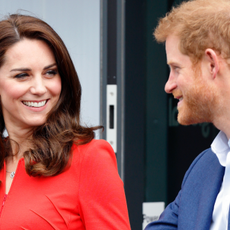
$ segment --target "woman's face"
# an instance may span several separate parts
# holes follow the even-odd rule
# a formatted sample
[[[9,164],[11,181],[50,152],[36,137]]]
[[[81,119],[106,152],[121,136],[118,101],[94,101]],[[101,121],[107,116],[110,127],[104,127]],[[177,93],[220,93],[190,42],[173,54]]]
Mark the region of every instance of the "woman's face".
[[[38,40],[23,39],[8,49],[5,55],[5,61],[3,65],[0,69],[0,87],[1,105],[5,123],[7,130],[11,128],[15,129],[16,127],[26,129],[41,125],[45,123],[49,112],[56,104],[59,98],[61,91],[61,81],[54,55],[49,47],[44,41]]]

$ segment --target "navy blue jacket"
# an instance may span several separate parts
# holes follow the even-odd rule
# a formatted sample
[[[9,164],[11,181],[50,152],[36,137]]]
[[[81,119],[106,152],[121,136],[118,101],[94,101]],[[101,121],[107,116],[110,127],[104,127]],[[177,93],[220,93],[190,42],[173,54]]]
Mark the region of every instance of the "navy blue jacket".
[[[171,204],[169,204],[161,215],[158,221],[153,222],[148,225],[144,230],[176,230],[174,229],[183,230],[209,230],[212,218],[213,210],[216,198],[219,192],[222,182],[225,168],[221,166],[216,155],[210,150],[212,149],[207,149],[198,156],[193,162],[186,173],[183,180],[181,189],[176,198]],[[227,227],[230,230],[230,226]]]

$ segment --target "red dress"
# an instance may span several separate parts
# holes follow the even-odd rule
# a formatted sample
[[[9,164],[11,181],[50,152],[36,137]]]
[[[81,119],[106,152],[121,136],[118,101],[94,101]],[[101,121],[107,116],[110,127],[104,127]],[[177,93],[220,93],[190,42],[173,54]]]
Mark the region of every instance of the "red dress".
[[[27,229],[40,230],[58,229],[79,230],[128,230],[130,227],[123,185],[117,171],[116,157],[110,145],[105,140],[94,140],[89,143],[81,146],[72,145],[73,155],[72,162],[70,168],[57,176],[49,177],[31,177],[26,173],[24,165],[24,159],[20,159],[11,187],[4,204],[0,218],[0,230],[7,230]],[[6,171],[5,166],[0,172],[0,179],[2,182],[0,186],[0,204],[2,204],[5,194],[5,176]]]

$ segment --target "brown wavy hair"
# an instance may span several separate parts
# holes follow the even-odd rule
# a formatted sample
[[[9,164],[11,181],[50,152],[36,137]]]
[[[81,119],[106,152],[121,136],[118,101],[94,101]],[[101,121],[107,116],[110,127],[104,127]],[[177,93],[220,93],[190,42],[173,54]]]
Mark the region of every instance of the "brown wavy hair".
[[[160,19],[159,23],[154,32],[154,36],[158,42],[165,42],[168,36],[173,34],[180,38],[180,43],[179,48],[182,53],[189,56],[194,64],[198,63],[204,55],[204,51],[208,48],[211,48],[221,54],[223,58],[230,58],[230,0],[191,0],[193,1],[184,2],[178,6],[173,8],[166,16]]]
[[[80,125],[80,113],[81,87],[77,73],[66,47],[59,35],[45,22],[37,18],[28,15],[12,14],[0,22],[0,69],[5,61],[5,53],[10,47],[24,38],[42,40],[49,46],[54,54],[58,68],[59,73],[61,77],[62,89],[59,100],[55,106],[50,112],[47,117],[47,122],[43,125],[35,128],[31,140],[32,148],[25,152],[24,155],[25,165],[27,173],[32,176],[51,176],[59,174],[68,166],[71,161],[71,148],[74,143],[78,145],[90,142],[94,137],[94,131],[102,126],[92,127],[84,127]],[[0,168],[3,168],[4,159],[12,153],[10,144],[11,140],[6,141],[3,137],[0,141]],[[2,136],[5,129],[4,116],[0,110],[0,135]]]

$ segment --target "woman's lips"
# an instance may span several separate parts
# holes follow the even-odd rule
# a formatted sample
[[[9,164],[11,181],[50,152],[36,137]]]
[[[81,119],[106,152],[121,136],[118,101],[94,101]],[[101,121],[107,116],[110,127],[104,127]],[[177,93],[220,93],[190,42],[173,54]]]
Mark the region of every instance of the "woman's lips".
[[[33,101],[22,101],[23,104],[29,107],[33,107],[38,108],[42,107],[46,104],[48,100],[44,100],[42,101],[37,102]]]

